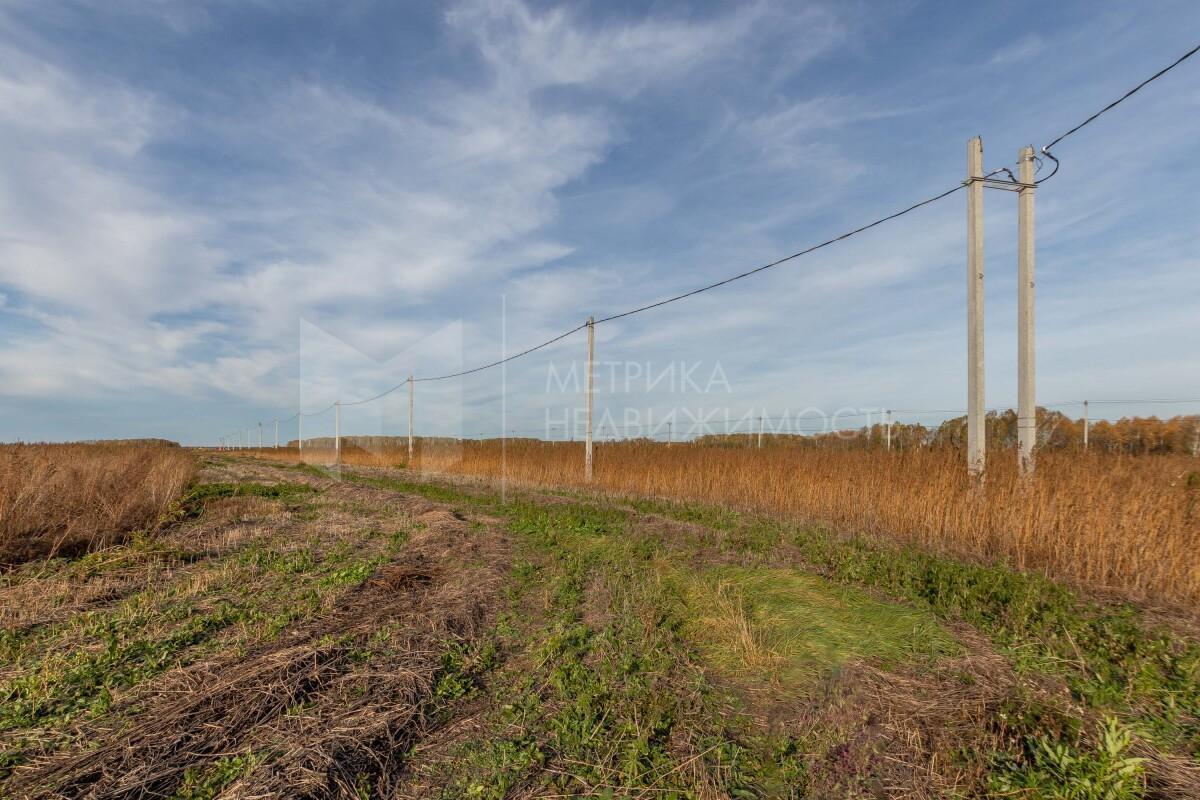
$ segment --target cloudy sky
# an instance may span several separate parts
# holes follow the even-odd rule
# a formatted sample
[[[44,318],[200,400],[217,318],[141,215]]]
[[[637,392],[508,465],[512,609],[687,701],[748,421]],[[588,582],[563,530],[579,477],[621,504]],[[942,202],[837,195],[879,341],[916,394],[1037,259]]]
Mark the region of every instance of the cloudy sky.
[[[987,168],[1013,164],[1022,144],[1043,145],[1200,41],[1200,6],[1190,0],[1143,3],[573,3],[215,2],[6,0],[0,7],[0,440],[156,436],[203,444],[241,428],[307,411],[368,397],[416,376],[436,376],[489,362],[580,325],[771,261],[955,185],[964,176],[966,139],[982,134]],[[596,328],[599,406],[611,419],[641,421],[656,413],[792,415],[805,408],[955,410],[965,403],[965,195],[961,193],[856,238],[711,293]],[[1200,398],[1200,60],[1195,58],[1057,148],[1062,171],[1037,192],[1039,400]],[[582,331],[529,357],[457,380],[417,383],[418,432],[478,435],[564,422],[581,399],[571,376],[587,345]],[[1015,403],[1015,195],[990,191],[986,198],[988,405]],[[344,429],[357,434],[404,431],[404,389],[377,402],[345,408]],[[1102,413],[1196,413],[1199,404],[1107,407]],[[306,436],[331,432],[332,413],[304,420]]]

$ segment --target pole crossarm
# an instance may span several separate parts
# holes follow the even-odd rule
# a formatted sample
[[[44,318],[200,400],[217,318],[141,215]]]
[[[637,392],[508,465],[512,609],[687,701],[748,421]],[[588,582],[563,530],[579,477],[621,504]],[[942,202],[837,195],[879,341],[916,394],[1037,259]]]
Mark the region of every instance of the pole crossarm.
[[[1031,182],[1001,180],[988,177],[974,177],[963,180],[961,185],[969,187],[971,184],[980,183],[985,188],[997,189],[1009,191],[1020,192],[1026,189],[1032,189],[1036,188],[1036,184]]]

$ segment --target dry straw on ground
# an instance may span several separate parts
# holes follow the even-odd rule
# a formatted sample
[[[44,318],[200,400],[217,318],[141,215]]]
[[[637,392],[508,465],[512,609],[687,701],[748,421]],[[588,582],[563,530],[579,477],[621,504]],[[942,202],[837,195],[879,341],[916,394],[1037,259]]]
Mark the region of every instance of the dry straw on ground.
[[[510,557],[508,541],[497,529],[477,529],[440,506],[406,499],[412,522],[421,526],[396,557],[378,568],[366,581],[341,594],[328,612],[289,627],[286,634],[219,650],[210,657],[151,679],[131,690],[115,692],[115,714],[80,720],[75,744],[21,765],[0,791],[24,798],[105,797],[109,798],[194,797],[258,797],[361,797],[368,786],[372,797],[394,797],[409,749],[438,721],[431,712],[446,649],[453,643],[464,653],[491,624]],[[188,781],[237,756],[245,758],[245,773],[228,786]],[[312,522],[306,537],[335,537],[329,505],[322,519]],[[370,490],[357,488],[345,495],[371,504]]]
[[[986,483],[979,489],[967,478],[961,453],[952,448],[898,452],[817,450],[783,447],[761,449],[636,442],[597,445],[594,487],[624,495],[694,501],[826,522],[845,531],[861,532],[964,557],[1008,563],[1102,591],[1113,591],[1132,598],[1194,607],[1200,599],[1200,459],[1187,456],[1126,456],[1068,451],[1042,453],[1036,478],[1026,483],[1018,476],[1012,451],[992,454]],[[432,472],[494,477],[547,486],[584,486],[582,444],[519,440],[500,441],[419,440],[415,468]],[[351,465],[394,466],[406,461],[403,445],[381,449],[344,448],[342,461]],[[305,449],[304,461],[327,464],[333,460],[331,450]],[[261,456],[294,462],[301,456],[295,449],[263,450]]]
[[[0,445],[0,566],[10,565],[34,558],[77,554],[121,541],[134,531],[152,528],[166,514],[190,481],[195,469],[193,458],[179,447],[136,443],[124,444]]]

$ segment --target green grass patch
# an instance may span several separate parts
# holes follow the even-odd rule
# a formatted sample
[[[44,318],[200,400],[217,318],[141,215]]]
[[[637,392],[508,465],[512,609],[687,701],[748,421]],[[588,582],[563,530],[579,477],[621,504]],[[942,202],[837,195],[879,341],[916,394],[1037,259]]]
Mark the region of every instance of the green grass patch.
[[[220,647],[234,651],[250,642],[273,639],[293,624],[319,614],[344,588],[360,584],[405,543],[408,532],[398,531],[390,536],[365,536],[361,542],[329,546],[316,539],[303,546],[253,542],[206,565],[203,571],[217,576],[209,582],[198,572],[195,579],[148,587],[110,607],[86,611],[55,625],[0,636],[0,651],[9,656],[10,675],[0,681],[0,732],[30,730],[29,742],[36,742],[44,731],[61,729],[80,718],[103,715],[112,708],[114,696],[170,669],[188,664]],[[0,754],[0,776],[25,758],[23,736],[9,737],[10,751]]]
[[[1022,671],[1055,675],[1065,681],[1077,700],[1091,708],[1135,725],[1140,735],[1170,749],[1200,757],[1200,644],[1148,619],[1131,603],[1096,601],[1039,573],[1019,571],[1003,564],[974,563],[864,537],[846,537],[817,525],[802,525],[700,505],[656,500],[629,503],[639,510],[724,531],[722,549],[776,560],[781,551],[789,553],[791,562],[843,584],[869,588],[917,605],[942,619],[967,621],[986,634]]]
[[[1060,798],[1064,800],[1139,800],[1145,793],[1144,759],[1130,755],[1132,732],[1112,718],[1107,718],[1099,727],[1097,738],[1100,744],[1095,748],[1082,751],[1072,743],[1054,740],[1044,736],[1031,736],[1027,738],[1023,752],[1017,757],[1008,756],[995,759],[989,782],[990,792],[997,797]]]
[[[910,548],[892,548],[860,539],[842,540],[823,530],[793,529],[784,535],[806,560],[839,581],[880,589],[892,596],[916,602],[944,619],[964,619],[983,631],[1011,657],[1018,668],[1060,675],[1078,699],[1091,707],[1136,722],[1143,733],[1162,744],[1200,756],[1200,643],[1182,638],[1166,628],[1145,622],[1140,611],[1128,603],[1101,604],[1082,597],[1076,592],[1037,573],[1021,572],[1002,565],[973,564]]]
[[[179,503],[185,517],[194,517],[202,513],[205,503],[213,499],[242,496],[275,499],[288,499],[315,493],[317,489],[306,484],[285,482],[270,484],[251,482],[240,483],[226,482],[195,484],[185,494]]]
[[[252,752],[239,755],[223,757],[204,767],[191,767],[186,770],[182,783],[169,800],[210,800],[216,797],[226,788],[237,780],[249,774],[262,761],[262,757]]]
[[[347,471],[342,473],[341,479],[364,485],[420,496],[432,501],[458,505],[464,501],[480,501],[481,499],[458,489],[433,483],[405,480],[396,478],[362,475]]]
[[[677,574],[690,612],[684,630],[697,643],[708,660],[727,674],[749,678],[793,691],[811,688],[817,680],[832,669],[854,660],[867,660],[884,668],[956,652],[958,646],[929,612],[875,599],[861,591],[832,583],[826,579],[792,569],[723,567],[690,574]]]
[[[689,797],[694,787],[684,767],[700,761],[732,797],[781,796],[802,770],[795,749],[758,736],[735,710],[735,700],[707,685],[683,631],[686,607],[674,582],[658,580],[657,545],[627,533],[628,512],[594,504],[543,505],[520,501],[489,509],[506,517],[520,547],[508,596],[511,607],[496,626],[504,650],[522,653],[525,660],[495,674],[489,687],[497,711],[487,724],[487,733],[458,748],[442,766],[446,773],[442,797],[501,798],[522,784],[560,795]],[[690,763],[678,748],[684,740],[694,749]]]
[[[78,651],[58,662],[49,662],[36,672],[21,676],[0,686],[0,731],[29,727],[47,722],[66,723],[78,712],[94,713],[107,711],[111,704],[113,690],[131,686],[178,663],[181,652],[206,640],[241,617],[240,610],[230,605],[223,605],[214,612],[194,617],[167,636],[158,639],[142,638],[122,639],[115,630],[109,632],[103,649],[95,651]]]

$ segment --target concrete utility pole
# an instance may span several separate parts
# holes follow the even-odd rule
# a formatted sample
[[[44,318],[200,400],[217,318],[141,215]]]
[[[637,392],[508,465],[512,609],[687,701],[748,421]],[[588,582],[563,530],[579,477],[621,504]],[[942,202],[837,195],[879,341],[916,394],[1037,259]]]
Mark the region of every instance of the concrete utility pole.
[[[340,400],[336,400],[334,405],[335,415],[335,462],[340,465]]]
[[[1031,476],[1036,468],[1034,451],[1037,435],[1036,402],[1035,313],[1035,225],[1034,148],[1026,145],[1019,153],[1019,181],[1021,185],[1018,196],[1018,430],[1019,464],[1022,475]]]
[[[593,475],[593,374],[594,352],[594,318],[590,316],[587,322],[588,338],[588,344],[586,374],[586,416],[585,439],[585,480],[591,482]]]
[[[890,452],[891,448],[891,429],[892,425],[891,420],[891,414],[890,410],[886,409],[884,410],[885,420],[885,428],[886,450]]]
[[[757,448],[761,449],[763,443],[764,423],[764,417],[760,415],[758,419],[759,425],[757,441]]]
[[[274,422],[275,435],[274,442],[274,449],[278,449],[279,445],[279,420],[275,419]]]
[[[1086,399],[1083,403],[1083,447],[1086,452],[1089,446],[1089,429],[1090,425],[1089,418],[1089,404]]]
[[[969,474],[976,479],[982,479],[985,467],[986,433],[985,429],[984,350],[984,326],[983,179],[983,154],[981,137],[974,137],[968,142],[967,155],[968,176],[967,189],[967,240],[968,244],[967,283],[968,388],[967,407],[967,465]]]
[[[672,427],[672,422],[668,420],[667,425],[667,446],[669,447],[672,443],[673,438]]]
[[[411,371],[408,379],[409,393],[408,422],[407,448],[408,452],[408,465],[409,470],[413,467],[414,451],[414,434],[413,430],[414,422],[414,387],[413,374]]]

